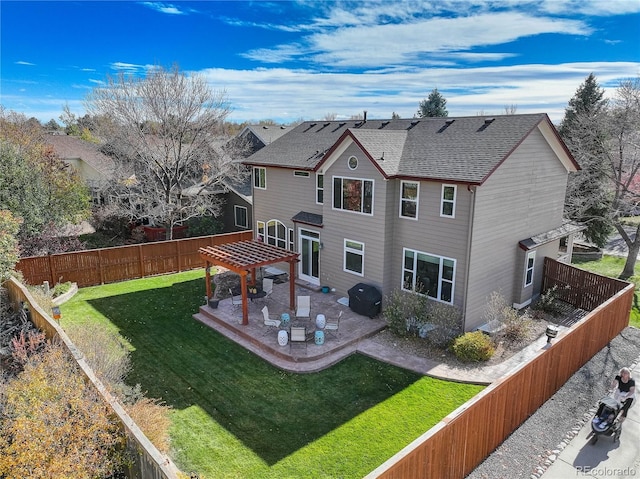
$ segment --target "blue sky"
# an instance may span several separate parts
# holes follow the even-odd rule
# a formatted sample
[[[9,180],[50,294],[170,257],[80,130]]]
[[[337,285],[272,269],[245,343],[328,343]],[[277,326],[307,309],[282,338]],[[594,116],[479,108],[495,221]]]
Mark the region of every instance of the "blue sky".
[[[446,97],[449,116],[503,113],[506,106],[516,105],[518,113],[547,112],[555,123],[561,120],[568,101],[591,71],[610,96],[620,80],[640,76],[640,0],[491,0],[359,1],[203,1],[199,2],[73,1],[0,1],[0,105],[45,122],[59,117],[66,103],[76,115],[84,115],[83,99],[91,89],[102,85],[106,76],[124,72],[141,75],[154,64],[169,67],[176,62],[185,73],[203,75],[215,92],[224,91],[232,110],[229,119],[236,122],[269,119],[279,122],[322,119],[330,114],[341,120],[368,110],[368,118],[389,118],[393,111],[404,118],[414,117],[420,101],[435,87]]]

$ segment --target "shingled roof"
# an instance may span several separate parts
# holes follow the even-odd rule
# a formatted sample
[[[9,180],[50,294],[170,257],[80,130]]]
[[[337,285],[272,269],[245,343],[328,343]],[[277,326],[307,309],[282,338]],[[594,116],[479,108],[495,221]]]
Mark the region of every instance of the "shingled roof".
[[[329,155],[330,151],[342,137],[349,136],[364,149],[387,177],[408,177],[481,184],[491,173],[540,123],[545,122],[555,131],[547,115],[541,113],[514,115],[422,118],[418,119],[327,121],[304,122],[274,142],[248,158],[245,163],[256,166],[270,166],[317,171]],[[565,152],[578,167],[565,146]]]
[[[110,177],[114,169],[114,160],[100,151],[100,146],[77,137],[65,135],[48,135],[45,142],[52,145],[56,154],[63,160],[80,159],[91,166],[106,177]]]

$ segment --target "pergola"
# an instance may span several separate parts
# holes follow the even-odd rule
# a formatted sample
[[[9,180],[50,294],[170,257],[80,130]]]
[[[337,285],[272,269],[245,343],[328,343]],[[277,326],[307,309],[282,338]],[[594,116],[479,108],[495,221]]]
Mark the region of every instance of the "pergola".
[[[248,287],[256,284],[256,269],[267,265],[282,262],[289,262],[290,309],[295,310],[295,285],[294,281],[295,265],[300,254],[256,240],[246,240],[199,248],[200,257],[206,262],[206,290],[207,298],[212,298],[210,265],[218,265],[239,274],[241,282],[243,325],[248,325]],[[247,276],[251,272],[251,283],[247,284]]]

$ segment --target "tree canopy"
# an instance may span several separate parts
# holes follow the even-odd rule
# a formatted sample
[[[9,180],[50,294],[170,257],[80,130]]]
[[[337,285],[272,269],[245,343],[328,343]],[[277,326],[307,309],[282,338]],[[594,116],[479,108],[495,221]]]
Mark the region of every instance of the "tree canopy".
[[[635,265],[640,248],[640,223],[635,226],[626,224],[628,216],[638,216],[640,201],[640,78],[621,82],[615,92],[613,99],[607,103],[600,94],[588,96],[596,101],[596,107],[577,110],[575,116],[569,116],[571,136],[566,132],[569,147],[583,167],[582,177],[575,183],[582,186],[586,191],[581,190],[574,184],[567,201],[567,209],[576,218],[585,217],[588,223],[598,223],[602,225],[601,238],[614,228],[621,236],[629,249],[624,269],[619,277],[626,279],[633,275]]]
[[[578,89],[568,103],[563,120],[559,128],[559,133],[580,165],[582,170],[570,175],[566,194],[565,212],[568,217],[586,225],[585,238],[599,246],[604,246],[612,230],[612,226],[608,218],[612,198],[609,192],[609,183],[606,176],[605,150],[607,101],[604,97],[605,91],[600,87],[592,72]]]
[[[151,224],[166,227],[170,239],[173,226],[194,217],[220,215],[221,199],[216,193],[224,190],[224,181],[228,178],[237,178],[244,173],[235,160],[243,155],[235,149],[241,148],[238,143],[228,144],[223,122],[230,111],[223,92],[213,92],[201,76],[187,76],[175,66],[168,70],[157,66],[142,78],[123,74],[107,79],[106,86],[97,88],[87,97],[87,110],[100,120],[95,131],[105,143],[103,151],[114,158],[116,165],[111,183],[111,195],[117,198],[123,214],[133,220],[147,221]]]
[[[423,118],[428,117],[447,117],[448,113],[446,106],[447,101],[436,88],[431,91],[428,97],[419,103],[418,116]]]
[[[8,210],[16,217],[21,218],[21,226],[18,235],[22,246],[30,240],[41,236],[45,230],[54,230],[70,223],[75,224],[91,216],[90,197],[87,187],[74,169],[57,157],[51,146],[47,145],[40,123],[31,120],[20,114],[0,110],[0,188],[0,209]]]

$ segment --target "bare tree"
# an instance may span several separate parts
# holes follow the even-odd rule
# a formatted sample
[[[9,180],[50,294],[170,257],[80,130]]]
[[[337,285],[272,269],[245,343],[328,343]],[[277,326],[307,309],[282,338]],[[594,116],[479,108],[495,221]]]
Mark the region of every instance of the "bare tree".
[[[518,107],[517,104],[512,104],[508,105],[505,105],[504,108],[504,114],[507,115],[515,115]]]
[[[245,172],[235,160],[241,158],[243,147],[239,141],[229,142],[224,133],[223,123],[229,112],[224,92],[213,92],[201,76],[187,76],[175,66],[169,70],[159,67],[153,69],[143,78],[123,74],[108,78],[106,86],[95,89],[87,98],[87,110],[102,120],[97,129],[105,142],[104,151],[114,158],[116,166],[113,172],[112,195],[117,197],[123,213],[133,220],[148,220],[151,225],[163,225],[167,230],[167,238],[172,238],[172,227],[190,218],[204,216],[218,216],[221,208],[220,192],[224,190],[225,179],[239,179]]]

